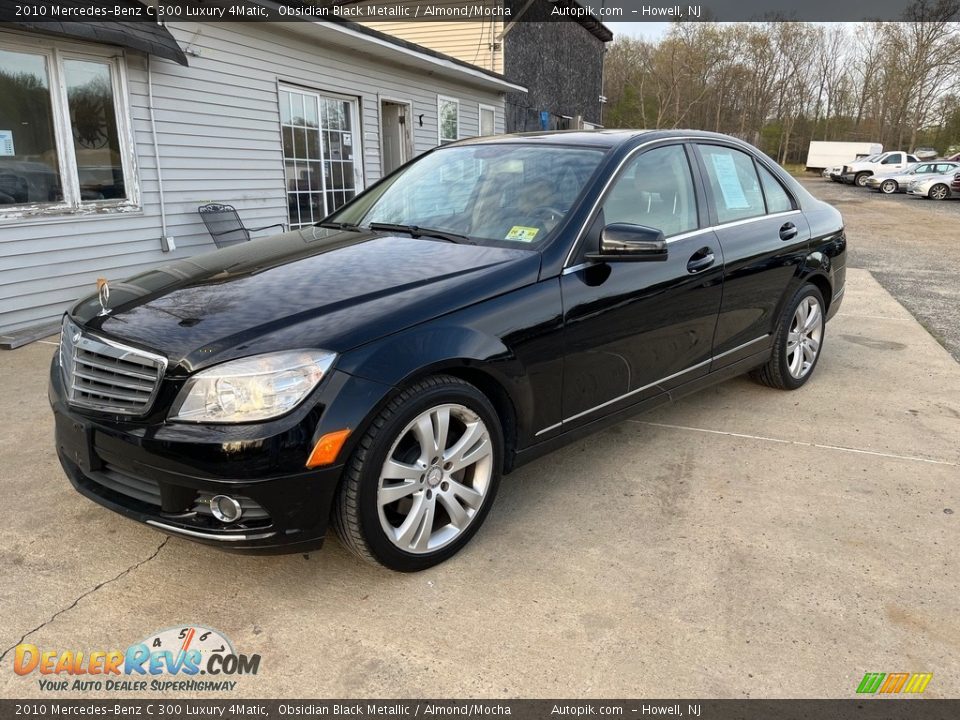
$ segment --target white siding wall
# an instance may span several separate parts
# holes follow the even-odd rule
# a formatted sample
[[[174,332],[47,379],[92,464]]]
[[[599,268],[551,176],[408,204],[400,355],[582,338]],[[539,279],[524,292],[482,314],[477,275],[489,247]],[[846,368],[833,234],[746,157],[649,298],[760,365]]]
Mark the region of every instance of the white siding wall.
[[[182,23],[168,26],[182,46],[193,54],[188,68],[163,60],[152,59],[155,114],[169,235],[175,237],[176,251],[162,253],[157,172],[148,110],[146,57],[127,53],[127,79],[142,197],[142,212],[79,218],[63,217],[0,223],[0,333],[56,318],[70,301],[93,290],[97,276],[117,280],[171,260],[215,249],[197,213],[197,206],[212,201],[233,204],[248,227],[287,221],[278,103],[278,83],[283,82],[359,98],[364,177],[367,186],[380,177],[379,130],[379,97],[412,102],[415,152],[420,153],[437,145],[437,94],[460,98],[460,136],[466,137],[478,134],[479,102],[497,107],[497,132],[503,132],[503,95],[365,56],[357,51],[322,45],[291,34],[277,25]]]

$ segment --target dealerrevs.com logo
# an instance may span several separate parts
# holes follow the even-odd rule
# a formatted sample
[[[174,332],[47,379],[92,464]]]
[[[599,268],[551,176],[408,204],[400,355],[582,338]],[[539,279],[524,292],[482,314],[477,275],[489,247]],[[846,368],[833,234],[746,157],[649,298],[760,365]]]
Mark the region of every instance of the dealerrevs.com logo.
[[[21,676],[40,675],[37,681],[40,691],[105,691],[127,692],[148,690],[166,692],[233,691],[238,683],[237,676],[254,675],[259,671],[261,655],[236,653],[229,639],[217,630],[197,625],[164,629],[122,650],[97,650],[91,651],[42,649],[32,644],[22,643],[15,648],[14,671]]]

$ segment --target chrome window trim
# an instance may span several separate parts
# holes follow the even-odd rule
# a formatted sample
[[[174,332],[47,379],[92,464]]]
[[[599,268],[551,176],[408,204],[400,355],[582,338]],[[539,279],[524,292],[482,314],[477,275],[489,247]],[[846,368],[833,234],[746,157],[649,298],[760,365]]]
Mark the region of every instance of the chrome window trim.
[[[790,210],[725,223],[701,228],[676,235],[665,239],[667,245],[676,242],[694,237],[707,232],[713,232],[719,230],[746,224],[772,218],[802,214],[802,210]],[[563,276],[583,269],[597,263],[585,262],[576,265],[564,268],[561,273]]]
[[[606,401],[600,404],[564,419],[535,433],[534,438],[560,427],[565,424],[590,414],[603,408],[663,383],[681,376],[711,363],[718,359],[728,356],[750,346],[769,338],[772,334],[768,333],[717,355],[713,355],[708,359],[675,373]]]
[[[610,175],[580,228],[563,264],[562,275],[569,268],[569,264],[576,253],[597,210],[606,196],[612,184],[627,163],[633,159],[635,155],[652,145],[658,144],[698,143],[711,144],[735,148],[747,153],[756,161],[772,172],[761,159],[755,156],[753,147],[741,146],[724,138],[714,138],[699,136],[678,136],[647,141],[633,148],[620,162]],[[698,228],[666,239],[667,243],[680,240],[702,232],[729,227],[770,218],[794,214],[802,214],[802,209],[798,208],[780,213],[766,214],[747,219]],[[794,203],[799,204],[793,194],[787,191]],[[696,187],[697,177],[691,172],[691,177]]]

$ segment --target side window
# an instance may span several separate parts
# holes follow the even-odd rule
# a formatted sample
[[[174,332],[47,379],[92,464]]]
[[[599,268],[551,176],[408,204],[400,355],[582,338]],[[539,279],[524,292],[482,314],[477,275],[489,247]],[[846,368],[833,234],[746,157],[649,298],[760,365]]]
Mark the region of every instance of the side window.
[[[786,212],[795,209],[792,199],[777,179],[764,167],[758,164],[758,168],[762,187],[766,199],[767,213],[773,213]]]
[[[628,163],[603,203],[604,223],[627,223],[652,227],[660,230],[668,237],[692,230],[698,227],[696,201],[690,168],[684,148],[678,144],[649,150]]]
[[[918,165],[914,170],[914,174],[923,174],[933,172],[936,170],[935,166],[928,164]]]
[[[700,145],[700,151],[703,157],[708,179],[717,210],[718,220],[721,224],[764,215],[766,211],[762,192],[752,157],[744,152],[730,148],[710,145]]]
[[[880,164],[894,164],[902,162],[902,155],[899,153],[893,153],[883,160]]]

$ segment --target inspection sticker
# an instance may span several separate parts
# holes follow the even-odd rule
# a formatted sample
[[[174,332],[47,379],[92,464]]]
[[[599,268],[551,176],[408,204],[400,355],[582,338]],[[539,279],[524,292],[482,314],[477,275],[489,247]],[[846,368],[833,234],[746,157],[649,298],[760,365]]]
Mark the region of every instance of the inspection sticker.
[[[537,228],[521,226],[513,226],[504,238],[507,240],[511,240],[525,242],[532,242],[540,230]]]

